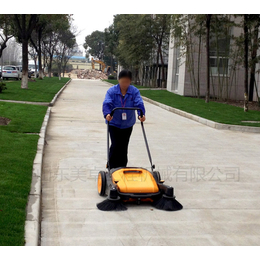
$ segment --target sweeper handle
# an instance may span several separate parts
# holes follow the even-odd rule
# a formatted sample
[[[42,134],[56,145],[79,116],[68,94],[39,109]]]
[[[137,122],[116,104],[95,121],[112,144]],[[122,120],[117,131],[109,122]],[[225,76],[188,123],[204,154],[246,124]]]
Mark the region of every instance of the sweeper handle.
[[[149,148],[148,143],[145,132],[143,124],[143,122],[141,122],[141,125],[144,138],[148,155],[151,166],[151,168],[152,172],[155,167],[152,162],[152,160]],[[112,117],[115,111],[118,110],[139,110],[140,112],[140,116],[143,117],[143,112],[140,108],[130,107],[116,107],[111,111],[110,116]],[[109,160],[109,122],[108,120],[107,127],[107,156],[108,168],[110,171]]]
[[[111,111],[110,116],[112,117],[115,111],[118,110],[139,110],[140,112],[141,117],[143,117],[143,112],[140,108],[130,107],[117,107],[115,108]]]

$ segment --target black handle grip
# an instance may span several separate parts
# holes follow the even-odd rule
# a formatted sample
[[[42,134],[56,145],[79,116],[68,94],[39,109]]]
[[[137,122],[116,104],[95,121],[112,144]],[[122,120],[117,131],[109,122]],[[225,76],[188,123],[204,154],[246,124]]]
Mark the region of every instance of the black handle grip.
[[[140,108],[130,107],[117,107],[115,108],[111,111],[110,116],[112,117],[115,111],[118,110],[139,110],[140,112],[140,116],[143,117],[143,112]]]

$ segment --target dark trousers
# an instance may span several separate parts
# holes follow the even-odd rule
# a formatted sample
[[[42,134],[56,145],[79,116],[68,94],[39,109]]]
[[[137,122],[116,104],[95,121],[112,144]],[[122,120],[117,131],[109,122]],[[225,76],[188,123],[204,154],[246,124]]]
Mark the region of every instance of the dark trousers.
[[[120,167],[126,167],[128,160],[127,156],[128,152],[128,145],[131,133],[132,133],[133,126],[128,128],[122,129],[116,127],[111,125],[109,125],[109,129],[111,141],[111,144],[109,152],[109,161],[110,169]]]

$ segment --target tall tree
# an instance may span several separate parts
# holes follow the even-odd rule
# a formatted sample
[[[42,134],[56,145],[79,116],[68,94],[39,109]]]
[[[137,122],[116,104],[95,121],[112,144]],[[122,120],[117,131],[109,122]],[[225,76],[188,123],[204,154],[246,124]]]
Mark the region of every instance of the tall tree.
[[[248,110],[248,14],[244,14],[244,34],[244,76],[244,111],[247,112]]]
[[[105,40],[105,36],[104,32],[96,30],[89,35],[85,37],[85,41],[84,45],[83,45],[87,52],[87,55],[90,55],[97,59],[102,60],[103,59],[104,51]]]
[[[105,50],[105,56],[109,57],[108,58],[107,60],[108,62],[106,63],[110,64],[112,73],[116,68],[115,67],[116,49],[118,45],[118,31],[115,27],[115,25],[114,23],[107,28],[106,27],[104,33],[105,47],[104,52]],[[110,56],[110,60],[109,58]]]
[[[151,58],[152,51],[154,46],[154,40],[151,34],[151,19],[150,15],[140,15],[136,14],[130,15],[125,14],[121,14],[114,17],[114,24],[115,28],[118,32],[118,45],[115,51],[115,54],[120,63],[124,68],[129,69],[133,71],[134,81],[136,83],[140,81],[138,73],[142,67],[144,63],[148,63]]]
[[[59,41],[60,34],[64,31],[69,30],[70,26],[70,24],[71,16],[66,14],[53,14],[48,21],[48,23],[44,29],[44,33],[43,40],[42,39],[46,60],[47,58],[48,64],[48,71],[49,77],[51,77],[52,69],[53,58],[56,50],[56,47]]]
[[[242,32],[240,36],[235,37],[235,40],[238,51],[237,51],[239,59],[239,64],[244,67],[244,112],[248,111],[248,102],[253,100],[254,87],[256,88],[255,76],[256,70],[256,64],[259,62],[260,58],[257,54],[260,42],[260,38],[258,37],[259,25],[259,19],[260,19],[258,14],[243,14],[241,15],[233,15],[237,18],[240,18],[236,24],[236,26],[242,28]],[[249,76],[249,69],[250,71],[250,83],[248,82]],[[258,98],[258,91],[257,93],[256,93]]]
[[[160,63],[162,67],[162,81],[164,85],[166,80],[165,76],[165,72],[164,55],[163,50],[168,49],[170,31],[171,25],[171,15],[167,14],[157,14],[155,15],[151,15],[151,34],[155,42],[156,56],[156,65],[155,74],[154,85],[155,87],[156,82],[159,65],[159,57],[160,59]]]
[[[61,79],[61,73],[63,69],[63,75],[67,63],[71,56],[74,45],[75,47],[76,42],[75,35],[69,30],[65,30],[67,31],[62,31],[59,33],[59,37],[58,42],[56,46],[55,53],[55,61],[57,65],[58,69],[59,79]]]
[[[37,51],[32,47],[33,48],[29,48],[28,51],[29,56],[33,59],[35,68],[34,76],[36,79],[38,70],[37,62],[38,54],[37,56]]]
[[[13,14],[14,20],[15,28],[17,31],[17,35],[18,41],[22,43],[22,67],[23,65],[22,77],[21,88],[23,88],[27,89],[28,87],[28,43],[31,36],[32,32],[36,25],[37,19],[37,14],[24,14],[18,15],[20,14],[15,14],[14,16]]]
[[[257,57],[257,53],[259,46],[260,42],[259,37],[260,17],[260,15],[258,14],[250,14],[248,18],[249,22],[249,26],[253,28],[249,31],[251,31],[250,44],[251,42],[250,51],[251,53],[250,58],[251,56],[250,63],[250,74],[249,91],[248,101],[253,101],[253,97],[255,82],[256,64],[258,63],[259,59],[258,55]]]
[[[208,103],[210,98],[210,66],[209,62],[210,58],[209,46],[210,36],[210,30],[211,14],[206,14],[206,27],[207,31],[206,44],[206,50],[207,68],[207,86],[206,91],[205,102]]]
[[[237,63],[237,48],[234,43],[230,41],[232,34],[231,28],[234,26],[234,23],[232,15],[212,15],[210,22],[210,32],[209,55],[214,57],[209,67],[215,67],[214,70],[214,76],[212,75],[212,68],[210,70],[210,89],[212,89],[212,95],[218,99],[227,98],[230,93],[229,86],[234,86],[233,80]],[[172,34],[174,38],[174,46],[180,50],[180,57],[185,57],[185,65],[188,71],[191,85],[191,94],[200,98],[201,92],[200,88],[201,80],[201,65],[200,61],[203,53],[202,42],[206,49],[207,35],[207,31],[206,22],[207,18],[205,14],[191,14],[185,15],[179,14],[181,15],[173,15],[172,24]],[[228,78],[226,75],[231,72]],[[217,84],[216,89],[213,84]]]
[[[30,38],[30,41],[36,52],[37,52],[39,69],[39,79],[43,79],[44,74],[43,76],[42,59],[42,39],[44,31],[48,23],[52,18],[53,15],[51,14],[39,14],[37,18],[37,21],[34,33],[33,32]]]

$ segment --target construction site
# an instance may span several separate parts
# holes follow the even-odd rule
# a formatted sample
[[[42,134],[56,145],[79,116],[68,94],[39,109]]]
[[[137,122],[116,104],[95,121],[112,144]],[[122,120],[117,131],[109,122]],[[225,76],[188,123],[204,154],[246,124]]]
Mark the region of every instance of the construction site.
[[[108,75],[113,75],[116,79],[116,71],[111,72],[111,66],[105,66],[107,65],[103,62],[99,60],[94,60],[92,57],[91,62],[82,63],[81,61],[75,62],[77,61],[71,61],[72,67],[73,65],[73,69],[70,73],[66,73],[66,77],[67,76],[71,78],[84,79],[94,79],[92,80],[99,79],[108,79]]]

